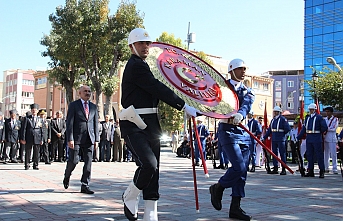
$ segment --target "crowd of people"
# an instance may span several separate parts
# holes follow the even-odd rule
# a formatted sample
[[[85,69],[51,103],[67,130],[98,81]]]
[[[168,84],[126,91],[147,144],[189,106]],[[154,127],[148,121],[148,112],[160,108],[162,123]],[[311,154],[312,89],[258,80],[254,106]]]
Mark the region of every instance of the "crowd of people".
[[[31,162],[34,170],[39,170],[38,166],[39,162],[50,164],[54,162],[66,162],[69,156],[68,146],[66,140],[66,120],[63,115],[63,111],[56,111],[54,118],[47,118],[46,110],[40,109],[38,103],[30,105],[31,111],[27,113],[25,117],[18,116],[17,110],[9,110],[10,117],[5,120],[2,112],[0,112],[0,141],[0,161],[5,164],[12,163],[25,163],[25,169],[29,169]],[[119,120],[110,119],[110,115],[106,115],[105,120],[99,122],[99,129],[100,141],[98,146],[94,151],[92,159],[93,162],[125,162],[133,161],[130,150],[128,150],[120,134]],[[79,158],[83,161],[81,152]]]

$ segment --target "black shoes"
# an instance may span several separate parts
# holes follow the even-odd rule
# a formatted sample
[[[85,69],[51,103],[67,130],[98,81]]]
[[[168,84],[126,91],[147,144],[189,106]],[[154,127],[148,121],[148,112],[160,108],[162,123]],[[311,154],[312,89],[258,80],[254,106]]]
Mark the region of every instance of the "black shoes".
[[[320,171],[319,175],[320,173],[319,178],[324,178],[324,175],[325,171],[324,170],[320,170]]]
[[[199,162],[197,162],[196,161],[195,166],[200,166]]]
[[[234,219],[250,221],[252,218],[251,216],[247,215],[245,211],[241,209],[240,205],[241,197],[233,196],[232,199],[230,207],[229,216],[229,218],[234,218]]]
[[[66,178],[66,176],[63,180],[63,184],[65,189],[68,189],[69,185],[69,182],[70,178]]]
[[[280,175],[286,175],[286,171],[285,168],[282,168],[282,173],[281,171]]]
[[[34,171],[35,170],[39,170],[38,166],[33,166]]]
[[[313,169],[309,169],[307,174],[304,175],[304,177],[315,177]]]
[[[272,171],[268,171],[268,174],[278,174],[278,167],[274,167]]]
[[[217,210],[221,210],[222,208],[222,204],[221,202],[224,190],[226,190],[218,183],[210,186],[209,190],[211,195],[211,202],[213,207]]]
[[[249,172],[255,172],[255,166],[252,166],[252,167]]]
[[[94,194],[94,191],[90,190],[88,186],[82,185],[81,188],[81,193],[90,194]]]

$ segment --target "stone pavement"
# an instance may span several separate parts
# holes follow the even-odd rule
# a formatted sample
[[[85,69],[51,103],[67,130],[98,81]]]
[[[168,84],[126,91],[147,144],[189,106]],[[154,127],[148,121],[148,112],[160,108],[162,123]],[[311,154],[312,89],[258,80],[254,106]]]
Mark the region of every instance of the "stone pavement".
[[[80,194],[80,180],[83,162],[77,166],[71,178],[69,189],[65,190],[62,183],[65,164],[56,162],[51,165],[40,164],[40,171],[31,170],[25,171],[23,164],[0,164],[0,220],[6,221],[25,220],[67,220],[71,221],[88,220],[126,220],[123,214],[123,205],[121,199],[121,195],[131,180],[136,167],[133,162],[111,163],[104,162],[98,163],[93,163],[91,189],[95,191],[94,195]],[[288,172],[286,176],[266,174],[264,169],[258,168],[255,173],[249,173],[246,188],[246,198],[242,199],[242,208],[256,220],[343,220],[343,184],[341,174],[326,174],[325,179],[319,179],[317,170],[315,178],[303,178],[299,175],[292,175]],[[230,189],[224,192],[222,211],[215,211],[210,202],[209,186],[217,181],[225,171],[212,169],[211,161],[207,161],[210,177],[206,179],[201,167],[196,168],[200,210],[196,213],[191,160],[184,158],[178,158],[167,148],[163,148],[161,153],[160,190],[161,197],[158,204],[159,221],[219,221],[228,220],[228,210],[230,203]],[[140,204],[139,218],[142,219],[143,209],[143,199]],[[296,165],[290,164],[291,168],[295,171]]]

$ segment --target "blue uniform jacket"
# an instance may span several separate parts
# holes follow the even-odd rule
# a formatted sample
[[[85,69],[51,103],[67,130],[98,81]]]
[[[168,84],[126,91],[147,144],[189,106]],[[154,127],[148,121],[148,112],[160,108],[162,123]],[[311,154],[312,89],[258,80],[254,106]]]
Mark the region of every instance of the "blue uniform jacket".
[[[246,116],[250,111],[253,103],[255,99],[255,95],[253,90],[252,89],[247,87],[243,84],[240,84],[239,89],[238,87],[236,91],[229,80],[229,85],[236,94],[238,98],[239,104],[239,108],[237,112],[241,114],[242,114],[243,118],[247,117]],[[222,145],[229,143],[250,144],[251,140],[250,135],[241,128],[239,126],[231,124],[226,124],[222,123],[221,126],[228,134],[230,134],[229,139],[222,140],[220,141]]]
[[[247,127],[249,130],[251,132],[256,136],[261,134],[262,132],[262,127],[258,122],[256,119],[253,119],[248,121]],[[251,142],[253,143],[257,143],[257,142],[252,136],[251,138]]]
[[[306,132],[306,142],[311,143],[323,142],[322,135],[328,128],[326,123],[322,116],[317,114],[316,114],[312,117],[309,115],[306,116],[304,123],[300,132],[298,136],[297,137],[298,141]]]
[[[204,124],[200,124],[197,126],[197,130],[201,141],[205,140],[209,135],[209,132],[207,128]],[[194,140],[195,138],[195,132],[194,134]]]
[[[262,138],[267,139],[272,133],[272,142],[286,141],[286,134],[291,130],[289,125],[286,119],[281,115],[280,114],[278,118],[273,118],[267,131],[264,137]]]

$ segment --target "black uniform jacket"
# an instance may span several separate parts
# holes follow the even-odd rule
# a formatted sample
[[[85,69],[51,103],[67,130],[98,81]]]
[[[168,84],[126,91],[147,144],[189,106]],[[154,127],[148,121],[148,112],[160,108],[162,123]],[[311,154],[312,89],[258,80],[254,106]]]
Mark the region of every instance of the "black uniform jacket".
[[[122,96],[121,101],[123,108],[128,108],[131,104],[136,108],[156,108],[160,99],[169,105],[181,111],[185,103],[185,102],[170,89],[154,77],[147,63],[137,56],[132,54],[126,65],[123,75],[122,84]],[[145,114],[140,116],[147,125],[146,131],[159,137],[161,130],[158,120],[157,114]],[[123,137],[131,133],[142,131],[134,123],[127,121],[120,121],[121,129],[121,133]]]
[[[36,144],[38,145],[39,143],[40,145],[43,140],[43,119],[39,117],[36,116],[34,121],[33,116],[34,115],[30,115],[30,116],[24,118],[21,125],[20,135],[20,139],[23,140],[25,140],[28,145]]]
[[[15,119],[14,120],[14,127],[12,127],[11,121],[12,119],[10,118],[5,120],[5,127],[4,140],[7,142],[15,143],[19,141],[19,133],[21,126],[21,122],[19,120]]]

